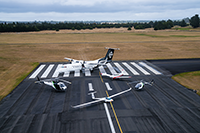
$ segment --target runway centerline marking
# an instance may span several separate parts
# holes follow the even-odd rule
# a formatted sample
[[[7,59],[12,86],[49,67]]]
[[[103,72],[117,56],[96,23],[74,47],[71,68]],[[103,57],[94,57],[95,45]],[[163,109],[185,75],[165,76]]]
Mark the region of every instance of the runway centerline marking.
[[[112,120],[110,114],[106,103],[104,103],[104,105],[107,116],[109,123],[112,133],[116,133]]]
[[[89,91],[94,91],[92,83],[88,83]]]
[[[110,90],[108,91],[112,90],[112,89],[107,81],[106,83],[105,81],[105,84],[107,88],[107,90]]]
[[[115,111],[113,105],[111,101],[110,104],[113,111],[114,115],[118,125],[120,132],[123,133],[122,129],[121,128],[120,124]],[[106,93],[109,98],[109,95],[107,91],[106,92]]]
[[[99,73],[100,78],[102,82],[103,84],[104,82],[102,78],[100,71]]]

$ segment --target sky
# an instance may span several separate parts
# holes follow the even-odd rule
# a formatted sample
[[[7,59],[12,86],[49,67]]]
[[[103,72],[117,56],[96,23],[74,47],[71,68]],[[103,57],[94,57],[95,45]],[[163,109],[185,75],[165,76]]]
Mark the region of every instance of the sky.
[[[190,18],[196,14],[200,14],[200,0],[0,0],[0,21],[100,21],[133,20],[137,21],[138,20],[167,20],[169,19],[174,20],[179,20],[188,17]]]

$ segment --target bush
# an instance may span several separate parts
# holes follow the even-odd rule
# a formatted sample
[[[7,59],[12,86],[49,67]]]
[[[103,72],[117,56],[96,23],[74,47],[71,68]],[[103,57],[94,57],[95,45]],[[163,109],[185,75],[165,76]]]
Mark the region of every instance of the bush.
[[[128,30],[132,30],[131,27],[128,27],[127,31]]]

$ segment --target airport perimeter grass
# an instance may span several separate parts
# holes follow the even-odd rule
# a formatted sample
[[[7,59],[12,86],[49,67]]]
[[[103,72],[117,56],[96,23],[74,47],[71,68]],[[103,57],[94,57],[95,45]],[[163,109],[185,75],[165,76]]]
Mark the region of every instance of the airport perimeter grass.
[[[184,86],[190,89],[196,90],[198,95],[200,95],[200,71],[196,71],[192,72],[187,72],[178,74],[173,76],[172,79],[173,79]]]
[[[113,28],[114,29],[102,29],[74,31],[70,30],[60,30],[59,32],[51,31],[32,32],[26,33],[0,33],[0,82],[1,86],[0,91],[0,99],[1,99],[11,92],[17,84],[23,80],[27,74],[37,66],[37,62],[63,62],[65,57],[87,60],[91,60],[99,58],[105,55],[106,51],[103,47],[109,47],[120,48],[120,50],[115,52],[113,60],[133,60],[156,59],[163,59],[186,58],[200,58],[200,30],[190,31],[186,30],[186,31],[173,30],[155,31],[151,29],[143,30],[135,30],[129,31],[125,28],[121,28],[117,29]]]

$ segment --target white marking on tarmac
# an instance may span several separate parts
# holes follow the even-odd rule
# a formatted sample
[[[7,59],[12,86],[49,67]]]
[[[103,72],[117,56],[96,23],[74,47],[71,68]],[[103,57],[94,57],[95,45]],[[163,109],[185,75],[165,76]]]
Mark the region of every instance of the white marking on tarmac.
[[[54,66],[54,64],[49,65],[48,67],[41,77],[42,78],[46,78]]]
[[[56,69],[52,77],[58,77],[59,75],[59,70],[63,64],[59,64]]]
[[[92,84],[93,83],[88,83],[89,91],[94,91]]]
[[[136,71],[129,65],[125,62],[121,63],[126,66],[134,75],[141,75]]]
[[[106,73],[106,72],[103,66],[99,66],[99,69],[101,73]]]
[[[40,65],[40,67],[28,78],[35,78],[46,65]]]
[[[110,83],[105,82],[105,84],[107,88],[107,90],[110,90],[108,91],[112,90],[112,89],[109,84]]]
[[[107,115],[108,120],[111,130],[112,133],[116,133],[112,120],[110,114],[106,103],[104,103],[105,110]]]
[[[139,62],[139,64],[145,67],[157,75],[163,74],[161,73],[155,69],[143,62]]]
[[[132,66],[133,65],[142,72],[146,75],[150,75],[150,73],[145,70],[137,64],[135,62],[131,62]]]
[[[80,76],[80,70],[76,70],[74,74],[75,78],[76,77]]]
[[[85,69],[85,76],[91,76],[91,73],[89,69]]]
[[[69,77],[70,73],[69,70],[68,72],[64,72],[63,78],[64,77]]]
[[[112,64],[108,63],[106,64],[112,74],[117,74],[117,73],[111,65]]]
[[[123,70],[124,75],[130,75],[121,67],[122,66],[118,64],[120,63],[114,63],[118,68],[121,72]]]

